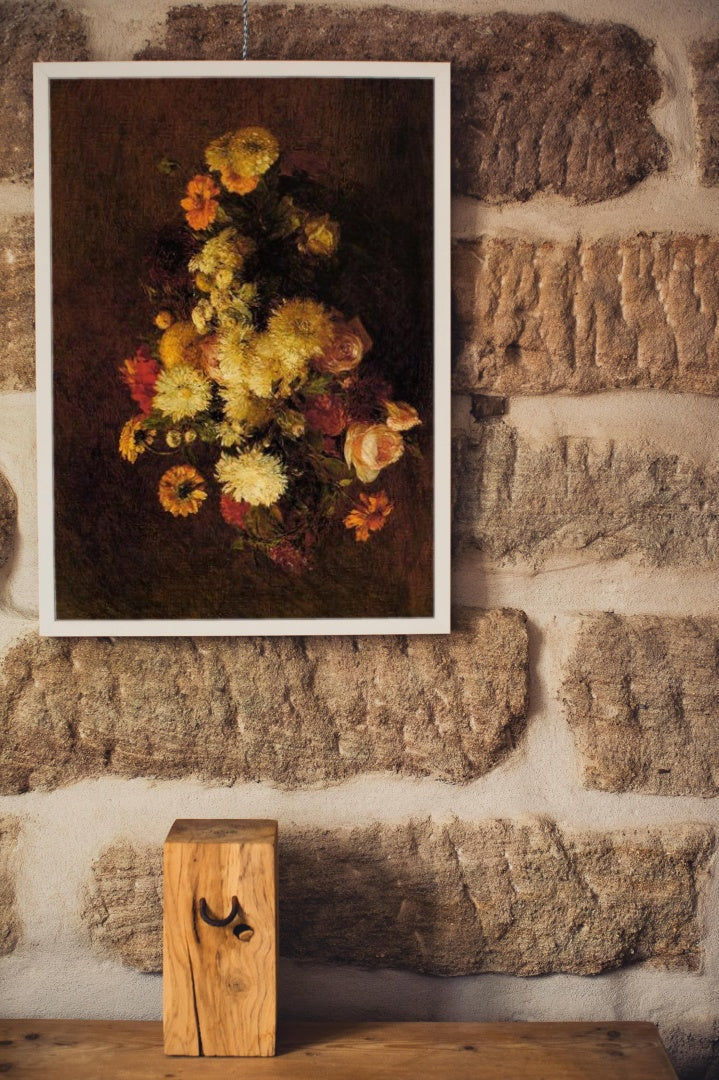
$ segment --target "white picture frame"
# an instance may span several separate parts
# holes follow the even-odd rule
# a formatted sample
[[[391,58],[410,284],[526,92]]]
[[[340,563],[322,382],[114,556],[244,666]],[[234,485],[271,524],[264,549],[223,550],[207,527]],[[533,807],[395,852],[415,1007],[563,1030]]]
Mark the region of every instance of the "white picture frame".
[[[37,383],[40,633],[47,636],[164,636],[438,634],[450,632],[450,65],[445,63],[229,62],[42,63],[34,65]],[[218,589],[217,610],[193,610],[184,615],[180,598],[170,597],[167,612],[138,605],[137,616],[129,599],[125,608],[116,586],[110,600],[102,593],[103,583],[116,580],[122,549],[115,526],[112,566],[103,567],[103,542],[98,537],[113,502],[110,489],[87,504],[71,503],[60,462],[78,457],[58,428],[58,387],[69,378],[68,347],[57,328],[70,322],[69,304],[77,304],[77,319],[88,318],[82,283],[96,280],[96,263],[58,272],[59,231],[63,229],[62,184],[54,192],[52,140],[57,108],[55,90],[70,102],[74,93],[107,92],[110,83],[144,88],[149,101],[161,87],[179,88],[187,80],[227,80],[228,93],[268,80],[319,80],[332,91],[338,80],[353,80],[370,94],[397,81],[407,94],[429,81],[431,92],[432,183],[427,195],[432,233],[432,328],[431,371],[433,405],[431,558],[428,562],[427,581],[431,581],[431,605],[425,596],[421,613],[399,610],[355,613],[352,600],[347,614],[319,607],[316,613],[292,610],[293,579],[285,568],[277,567],[277,603],[265,615],[229,613],[222,606],[227,589]],[[81,162],[107,133],[97,119],[73,125],[65,111],[66,149],[54,155]],[[93,469],[115,469],[106,444],[93,445]],[[413,165],[398,148],[395,167],[411,181]],[[90,392],[83,408],[89,433],[98,410]],[[77,394],[86,393],[85,366],[77,360]],[[222,135],[229,125],[223,116],[215,130],[207,130],[207,141]],[[332,552],[353,538],[348,524],[333,545]],[[123,155],[121,124],[109,115],[108,124],[117,126],[117,154]],[[318,594],[324,589],[321,561],[313,568]],[[196,568],[179,572],[201,576],[206,571],[198,552]],[[116,362],[106,358],[108,380],[118,379]],[[383,544],[383,533],[369,537],[372,543]],[[123,243],[122,230],[113,224],[118,243]],[[76,516],[76,536],[67,534]],[[231,123],[243,122],[235,108]],[[306,84],[287,81],[281,88]],[[179,174],[168,178],[182,186]],[[83,199],[82,190],[73,193],[73,199]],[[133,525],[124,518],[128,537]],[[157,145],[158,158],[168,148]],[[186,519],[178,517],[176,523],[181,529]],[[83,338],[76,326],[75,343]]]

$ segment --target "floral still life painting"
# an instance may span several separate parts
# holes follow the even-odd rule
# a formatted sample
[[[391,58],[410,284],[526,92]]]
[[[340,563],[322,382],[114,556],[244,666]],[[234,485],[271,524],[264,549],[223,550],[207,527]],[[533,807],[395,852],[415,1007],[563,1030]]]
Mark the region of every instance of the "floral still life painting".
[[[159,480],[158,495],[162,507],[175,517],[207,511],[208,485],[220,486],[221,496],[210,502],[236,531],[233,549],[251,548],[290,572],[300,573],[321,556],[322,541],[338,522],[353,530],[357,542],[366,542],[387,524],[394,506],[384,490],[362,491],[406,453],[422,454],[408,433],[422,422],[412,404],[394,401],[391,384],[362,364],[373,343],[358,313],[351,317],[321,301],[322,278],[343,240],[339,224],[323,211],[321,185],[280,175],[280,147],[272,132],[252,126],[222,135],[204,149],[207,170],[190,178],[181,206],[190,232],[183,240],[189,258],[176,266],[152,265],[149,293],[157,305],[157,338],[125,361],[120,372],[139,411],[123,425],[118,451],[131,464],[147,451],[172,461]]]
[[[52,633],[437,632],[445,613],[437,571],[438,544],[447,559],[437,513],[444,513],[449,476],[436,474],[450,432],[439,429],[438,358],[436,168],[433,78],[51,79],[49,99],[52,257],[52,478],[54,517]]]

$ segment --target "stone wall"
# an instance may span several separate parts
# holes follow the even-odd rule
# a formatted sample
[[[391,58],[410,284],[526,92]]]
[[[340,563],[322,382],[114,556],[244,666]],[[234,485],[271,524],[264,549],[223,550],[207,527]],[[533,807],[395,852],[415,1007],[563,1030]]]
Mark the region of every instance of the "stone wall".
[[[683,1080],[719,1077],[719,897],[712,869],[719,812],[719,443],[719,13],[713,0],[562,2],[457,3],[445,11],[424,0],[384,8],[251,5],[250,58],[451,60],[453,64],[454,404],[454,631],[446,638],[51,641],[37,634],[32,246],[31,62],[38,59],[225,59],[241,55],[241,7],[235,4],[172,6],[166,0],[0,2],[0,257],[0,575],[0,1014],[153,1018],[160,1013],[161,843],[175,817],[277,817],[281,834],[282,1016],[314,1018],[467,1019],[648,1019],[658,1023]]]

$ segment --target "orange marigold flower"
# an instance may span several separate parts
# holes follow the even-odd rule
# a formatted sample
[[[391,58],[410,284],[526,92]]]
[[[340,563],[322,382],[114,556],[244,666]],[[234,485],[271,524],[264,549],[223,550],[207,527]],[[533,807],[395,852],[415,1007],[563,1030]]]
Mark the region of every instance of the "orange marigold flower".
[[[220,189],[210,175],[198,174],[187,183],[187,196],[179,203],[185,211],[188,224],[195,230],[204,230],[215,220],[219,204],[214,196],[219,195]]]
[[[355,539],[359,542],[365,542],[369,539],[370,533],[380,531],[385,525],[389,516],[394,508],[394,504],[390,502],[385,492],[381,491],[375,495],[359,494],[359,505],[355,506],[344,519],[344,524],[347,529],[355,529]]]
[[[259,184],[261,176],[241,176],[234,172],[231,168],[223,167],[220,171],[222,182],[226,189],[231,192],[242,195],[248,194],[255,190]]]
[[[197,513],[201,507],[202,503],[207,497],[207,493],[204,488],[204,479],[197,469],[188,465],[179,465],[171,468],[161,477],[158,490],[159,500],[164,509],[174,516],[186,516]]]

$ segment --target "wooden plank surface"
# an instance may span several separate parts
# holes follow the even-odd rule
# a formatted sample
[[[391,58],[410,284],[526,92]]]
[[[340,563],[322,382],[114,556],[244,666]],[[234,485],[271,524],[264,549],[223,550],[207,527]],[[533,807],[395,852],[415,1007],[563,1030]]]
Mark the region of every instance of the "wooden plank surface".
[[[277,821],[260,820],[181,820],[174,823],[164,847],[163,985],[164,1045],[166,1054],[190,1056],[271,1056],[275,1051],[277,996]],[[220,921],[237,912],[225,926],[210,925],[202,918],[203,904],[209,917]],[[239,913],[233,905],[233,897],[239,901]]]
[[[654,1026],[648,1023],[517,1023],[495,1024],[455,1023],[300,1023],[279,1025],[277,1057],[270,1059],[208,1059],[164,1057],[160,1022],[0,1020],[0,1074],[14,1080],[161,1080],[318,1080],[396,1080],[400,1078],[439,1080],[583,1080],[677,1080]]]

